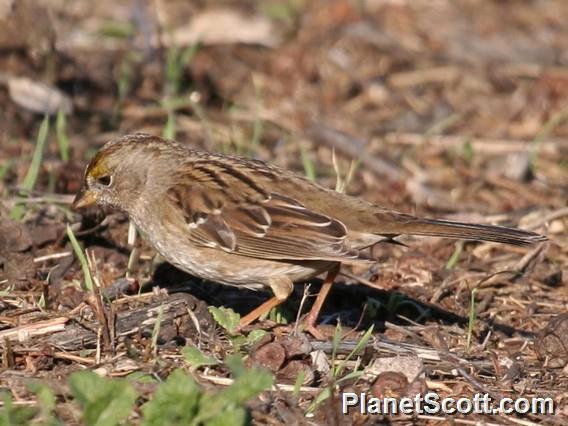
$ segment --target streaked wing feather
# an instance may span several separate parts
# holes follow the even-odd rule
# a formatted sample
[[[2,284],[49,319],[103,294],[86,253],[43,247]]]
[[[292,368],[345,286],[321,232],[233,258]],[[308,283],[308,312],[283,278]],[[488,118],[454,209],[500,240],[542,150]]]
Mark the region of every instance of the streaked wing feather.
[[[252,182],[240,163],[227,165],[223,162],[222,166],[209,165],[206,172],[200,165],[196,171],[190,163],[184,173],[180,173],[177,184],[168,191],[169,198],[183,213],[184,219],[187,223],[188,238],[195,244],[210,247],[216,247],[223,250],[250,257],[280,260],[337,260],[359,258],[359,253],[347,246],[345,240],[347,231],[343,223],[328,216],[305,208],[301,203],[287,196],[269,193],[257,182]],[[228,188],[244,188],[241,192],[232,191],[227,195]],[[235,179],[239,182],[228,182]]]
[[[209,246],[218,246],[228,251],[234,251],[237,247],[237,237],[235,233],[227,224],[226,222],[220,214],[209,214],[203,222],[196,227],[189,230],[192,236],[196,234],[197,239],[201,241],[207,241]]]

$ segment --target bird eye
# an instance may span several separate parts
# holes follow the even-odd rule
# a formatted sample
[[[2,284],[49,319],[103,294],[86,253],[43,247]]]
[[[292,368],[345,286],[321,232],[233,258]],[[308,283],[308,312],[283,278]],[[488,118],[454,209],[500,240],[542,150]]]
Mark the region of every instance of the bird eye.
[[[112,177],[109,175],[105,175],[98,177],[96,180],[100,185],[107,186],[107,187],[111,185],[112,181]]]

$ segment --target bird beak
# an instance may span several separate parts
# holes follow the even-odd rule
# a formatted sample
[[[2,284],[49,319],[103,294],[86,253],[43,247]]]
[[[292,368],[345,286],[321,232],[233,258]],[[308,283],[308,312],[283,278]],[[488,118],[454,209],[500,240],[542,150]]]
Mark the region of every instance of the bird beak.
[[[72,209],[75,210],[83,208],[94,205],[96,202],[96,198],[94,193],[83,186],[77,194],[72,204]]]

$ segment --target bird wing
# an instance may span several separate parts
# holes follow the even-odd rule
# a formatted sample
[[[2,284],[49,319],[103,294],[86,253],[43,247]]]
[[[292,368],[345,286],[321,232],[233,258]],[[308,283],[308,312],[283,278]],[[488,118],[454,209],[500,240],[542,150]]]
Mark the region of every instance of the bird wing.
[[[183,213],[183,220],[187,223],[187,238],[195,245],[220,249],[224,251],[250,257],[277,260],[326,260],[337,261],[360,258],[361,254],[346,243],[347,229],[343,223],[331,217],[308,208],[298,201],[286,195],[272,192],[263,183],[264,179],[256,179],[251,176],[252,167],[262,167],[260,163],[237,159],[213,158],[202,161],[194,161],[184,166],[175,179],[176,183],[167,190],[168,200]],[[270,169],[256,169],[255,178],[260,174],[269,175]]]

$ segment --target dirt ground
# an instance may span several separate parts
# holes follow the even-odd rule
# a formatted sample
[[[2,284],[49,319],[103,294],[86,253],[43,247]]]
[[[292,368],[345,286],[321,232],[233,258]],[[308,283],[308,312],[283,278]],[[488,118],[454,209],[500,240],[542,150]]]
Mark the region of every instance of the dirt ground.
[[[139,424],[145,420],[142,406],[176,367],[188,372],[207,394],[215,395],[239,380],[226,359],[235,352],[247,366],[270,370],[275,386],[246,400],[247,424],[523,424],[566,424],[568,417],[568,30],[568,3],[564,0],[350,0],[239,0],[227,1],[137,0],[82,2],[69,0],[0,0],[0,397],[0,424],[16,424],[16,409],[31,408],[35,424],[100,424],[88,420],[69,376],[79,370],[94,370],[103,378],[128,378],[139,395],[126,423]],[[399,237],[403,245],[384,244],[371,248],[376,262],[370,269],[343,267],[318,322],[330,340],[321,342],[295,328],[299,315],[308,311],[321,282],[299,283],[287,304],[235,336],[225,329],[221,306],[243,315],[267,299],[269,294],[231,288],[193,278],[162,262],[143,239],[128,240],[129,224],[124,214],[95,208],[78,213],[69,209],[88,160],[105,141],[130,131],[169,136],[202,149],[259,158],[306,175],[329,187],[344,182],[348,193],[389,208],[424,216],[515,226],[548,235],[549,241],[530,248],[430,238]],[[401,397],[431,391],[453,399],[487,393],[495,401],[505,398],[552,397],[555,414],[466,414],[362,415],[355,409],[341,414],[341,395],[345,392]],[[28,383],[48,383],[53,408],[37,413],[45,401]],[[215,363],[197,365],[183,348],[188,345]],[[89,265],[83,268],[69,234],[76,236]],[[95,290],[85,290],[85,277],[93,277]],[[136,377],[151,377],[150,384]]]

